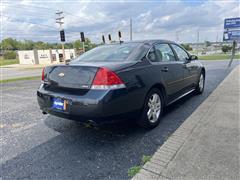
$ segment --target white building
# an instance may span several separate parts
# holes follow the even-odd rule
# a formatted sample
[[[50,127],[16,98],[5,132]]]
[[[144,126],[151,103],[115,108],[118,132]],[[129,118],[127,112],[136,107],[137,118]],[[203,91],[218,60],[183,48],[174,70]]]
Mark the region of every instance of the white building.
[[[27,50],[29,51],[18,51],[18,55],[20,63],[21,64],[38,64],[37,57],[37,52],[32,50]]]
[[[18,53],[20,64],[52,64],[59,63],[63,62],[63,56],[62,49],[54,49],[52,50],[34,50],[22,51],[18,51]],[[74,49],[65,49],[65,54],[66,60],[72,59],[76,57]]]

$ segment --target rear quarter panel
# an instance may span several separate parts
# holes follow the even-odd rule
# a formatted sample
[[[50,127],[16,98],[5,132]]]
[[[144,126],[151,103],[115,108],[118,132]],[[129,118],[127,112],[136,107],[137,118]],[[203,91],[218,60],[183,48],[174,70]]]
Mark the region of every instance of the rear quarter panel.
[[[125,84],[127,88],[126,107],[122,108],[127,108],[133,110],[141,109],[143,107],[145,98],[148,92],[151,88],[155,84],[163,82],[161,78],[162,78],[159,72],[159,67],[153,65],[148,62],[142,61],[131,67],[122,70],[118,72],[117,72]]]

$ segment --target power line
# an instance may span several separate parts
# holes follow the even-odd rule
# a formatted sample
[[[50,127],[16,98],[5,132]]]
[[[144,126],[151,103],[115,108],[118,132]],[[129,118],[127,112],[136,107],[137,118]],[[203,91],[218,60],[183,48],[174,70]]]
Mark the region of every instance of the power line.
[[[47,27],[53,29],[57,30],[58,29],[51,26],[43,24],[36,23],[32,22],[25,21],[18,19],[3,15],[0,16],[8,18],[8,21],[9,19],[11,23],[12,22],[26,23],[31,24],[41,26]],[[10,20],[14,20],[15,21],[12,21]]]
[[[24,6],[29,9],[29,7],[40,9],[39,8],[45,9],[51,11],[57,11],[57,9],[53,8],[46,7],[42,6],[38,6],[30,4],[26,5],[27,4],[22,4],[18,3],[14,4],[7,4],[9,3],[3,5],[10,6],[16,6],[14,7]]]
[[[45,9],[51,11],[57,11],[57,9],[53,8],[46,7],[42,6],[30,5],[19,4],[19,5],[26,6],[28,7],[24,7],[28,9],[28,10],[32,10],[28,8],[30,7],[29,6],[33,8],[35,8],[39,9],[40,8]],[[71,16],[80,19],[78,18],[83,18],[80,16],[78,16],[64,10],[64,13],[70,15]],[[9,6],[14,6],[19,8],[20,7],[15,5],[11,5]]]

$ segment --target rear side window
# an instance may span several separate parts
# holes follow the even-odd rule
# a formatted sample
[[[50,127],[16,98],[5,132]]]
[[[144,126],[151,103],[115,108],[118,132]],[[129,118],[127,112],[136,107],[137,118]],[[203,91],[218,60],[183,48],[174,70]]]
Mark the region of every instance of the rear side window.
[[[130,57],[132,52],[137,48],[139,44],[137,43],[124,43],[122,44],[116,44],[106,45],[100,46],[88,51],[85,53],[81,55],[73,61],[72,60],[71,64],[76,64],[80,62],[119,62],[126,61],[130,58],[132,60]]]
[[[160,61],[174,61],[176,60],[173,52],[171,48],[168,44],[157,44],[156,46],[155,44],[156,53],[157,57],[159,60]]]
[[[171,44],[173,48],[177,54],[179,60],[182,61],[187,61],[185,60],[189,59],[188,53],[180,47],[174,44]]]

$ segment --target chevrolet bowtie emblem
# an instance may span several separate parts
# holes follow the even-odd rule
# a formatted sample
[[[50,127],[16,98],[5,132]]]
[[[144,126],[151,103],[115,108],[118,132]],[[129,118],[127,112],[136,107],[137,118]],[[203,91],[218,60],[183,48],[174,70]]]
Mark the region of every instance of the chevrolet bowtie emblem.
[[[59,73],[58,76],[60,77],[62,77],[66,74],[62,73]]]

